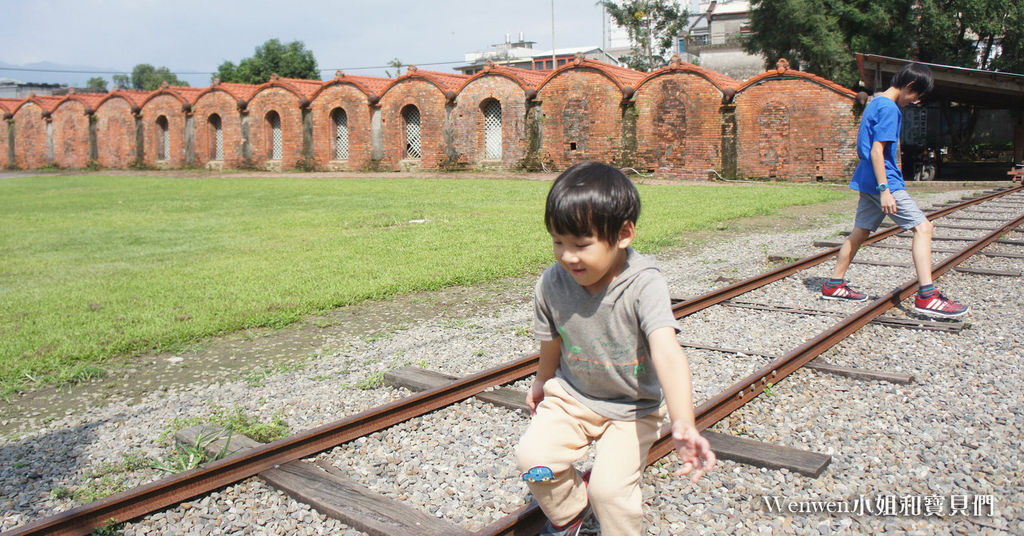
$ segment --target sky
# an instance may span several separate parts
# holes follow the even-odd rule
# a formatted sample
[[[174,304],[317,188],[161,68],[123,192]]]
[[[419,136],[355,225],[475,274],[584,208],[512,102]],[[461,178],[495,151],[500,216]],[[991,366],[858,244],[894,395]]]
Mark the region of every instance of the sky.
[[[0,36],[0,77],[28,82],[84,84],[91,77],[100,76],[110,82],[113,71],[128,73],[140,62],[167,68],[194,87],[206,87],[220,63],[252,57],[256,47],[275,37],[283,43],[299,40],[313,53],[323,79],[331,79],[338,68],[352,75],[384,76],[387,63],[394,58],[425,70],[449,72],[471,52],[481,52],[505,40],[507,33],[514,42],[521,34],[539,50],[551,50],[554,18],[554,48],[601,46],[603,37],[602,12],[595,0],[373,0],[242,0],[0,0],[0,18],[6,22]],[[9,68],[108,71],[104,73],[58,73],[16,70]]]

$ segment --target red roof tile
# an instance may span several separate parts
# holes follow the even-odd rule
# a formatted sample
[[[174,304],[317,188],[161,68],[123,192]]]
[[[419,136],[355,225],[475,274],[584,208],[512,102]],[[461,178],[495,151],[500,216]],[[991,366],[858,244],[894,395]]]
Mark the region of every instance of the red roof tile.
[[[417,68],[411,69],[405,74],[398,78],[399,80],[418,76],[432,80],[440,86],[443,91],[454,91],[462,87],[466,81],[471,77],[467,75],[455,74],[443,72],[421,70]]]
[[[772,69],[748,79],[737,88],[738,92],[745,90],[768,79],[803,79],[822,86],[842,95],[852,98],[857,97],[855,92],[836,83],[811,73],[789,69]]]
[[[704,78],[708,80],[720,90],[731,88],[735,89],[741,82],[725,75],[694,64],[678,60],[677,55],[669,65],[648,73],[644,80],[640,85],[642,85],[655,78],[674,72],[688,72]]]
[[[384,93],[388,87],[395,80],[385,78],[344,74],[340,77],[337,77],[327,82],[328,84],[336,82],[343,83],[350,83],[355,85],[365,92],[374,94],[379,96]]]
[[[320,80],[298,79],[286,78],[279,78],[275,80],[271,80],[271,83],[275,82],[292,87],[302,96],[309,99],[323,86],[325,85],[325,82]]]

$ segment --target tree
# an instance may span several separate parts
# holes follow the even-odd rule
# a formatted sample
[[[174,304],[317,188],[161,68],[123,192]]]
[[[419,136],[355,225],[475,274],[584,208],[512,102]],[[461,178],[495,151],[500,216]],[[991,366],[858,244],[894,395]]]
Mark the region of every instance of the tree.
[[[149,64],[138,64],[133,69],[131,75],[113,75],[113,80],[115,84],[124,89],[132,89],[148,91],[153,91],[159,89],[165,81],[168,85],[188,87],[188,83],[180,80],[166,67],[161,67],[157,68]]]
[[[395,74],[396,78],[401,76],[401,68],[405,65],[398,58],[394,58],[387,63],[388,66],[396,69]],[[391,72],[385,69],[385,73],[388,78],[392,78]]]
[[[301,41],[294,41],[285,45],[277,39],[271,39],[255,49],[254,57],[244,59],[236,66],[232,61],[226,61],[220,65],[215,76],[223,82],[254,84],[261,84],[269,81],[273,74],[288,78],[320,80],[320,76],[316,61],[312,52],[307,50]]]
[[[596,3],[603,7],[617,24],[626,30],[631,46],[630,54],[619,59],[635,70],[650,71],[666,65],[669,52],[672,48],[675,37],[681,33],[689,20],[689,12],[675,0],[627,0],[620,5],[612,0],[602,0]]]
[[[91,77],[86,83],[86,88],[106,92],[107,90],[107,82],[104,78],[100,77]]]
[[[861,52],[971,68],[1024,72],[1024,49],[1021,44],[1024,31],[1024,18],[1019,0],[878,0],[751,0],[751,34],[745,44],[747,52],[764,54],[769,69],[781,58],[786,58],[794,68],[815,73],[852,88],[859,80],[854,53]]]

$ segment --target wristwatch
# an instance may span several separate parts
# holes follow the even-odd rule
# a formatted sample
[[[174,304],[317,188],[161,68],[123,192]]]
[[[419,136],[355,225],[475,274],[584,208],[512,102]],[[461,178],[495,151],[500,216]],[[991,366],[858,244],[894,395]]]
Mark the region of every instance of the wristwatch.
[[[888,189],[888,184],[886,183],[882,183],[884,184],[879,184],[877,187],[877,191],[880,193]]]

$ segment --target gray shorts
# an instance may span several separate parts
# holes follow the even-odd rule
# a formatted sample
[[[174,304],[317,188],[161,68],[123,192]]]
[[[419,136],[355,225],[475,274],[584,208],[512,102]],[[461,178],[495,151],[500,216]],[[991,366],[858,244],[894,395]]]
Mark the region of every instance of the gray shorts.
[[[910,230],[928,219],[905,189],[891,192],[897,204],[897,212],[893,214],[886,214],[882,211],[880,194],[872,194],[861,192],[854,226],[874,232],[887,215],[895,223],[905,230]]]

